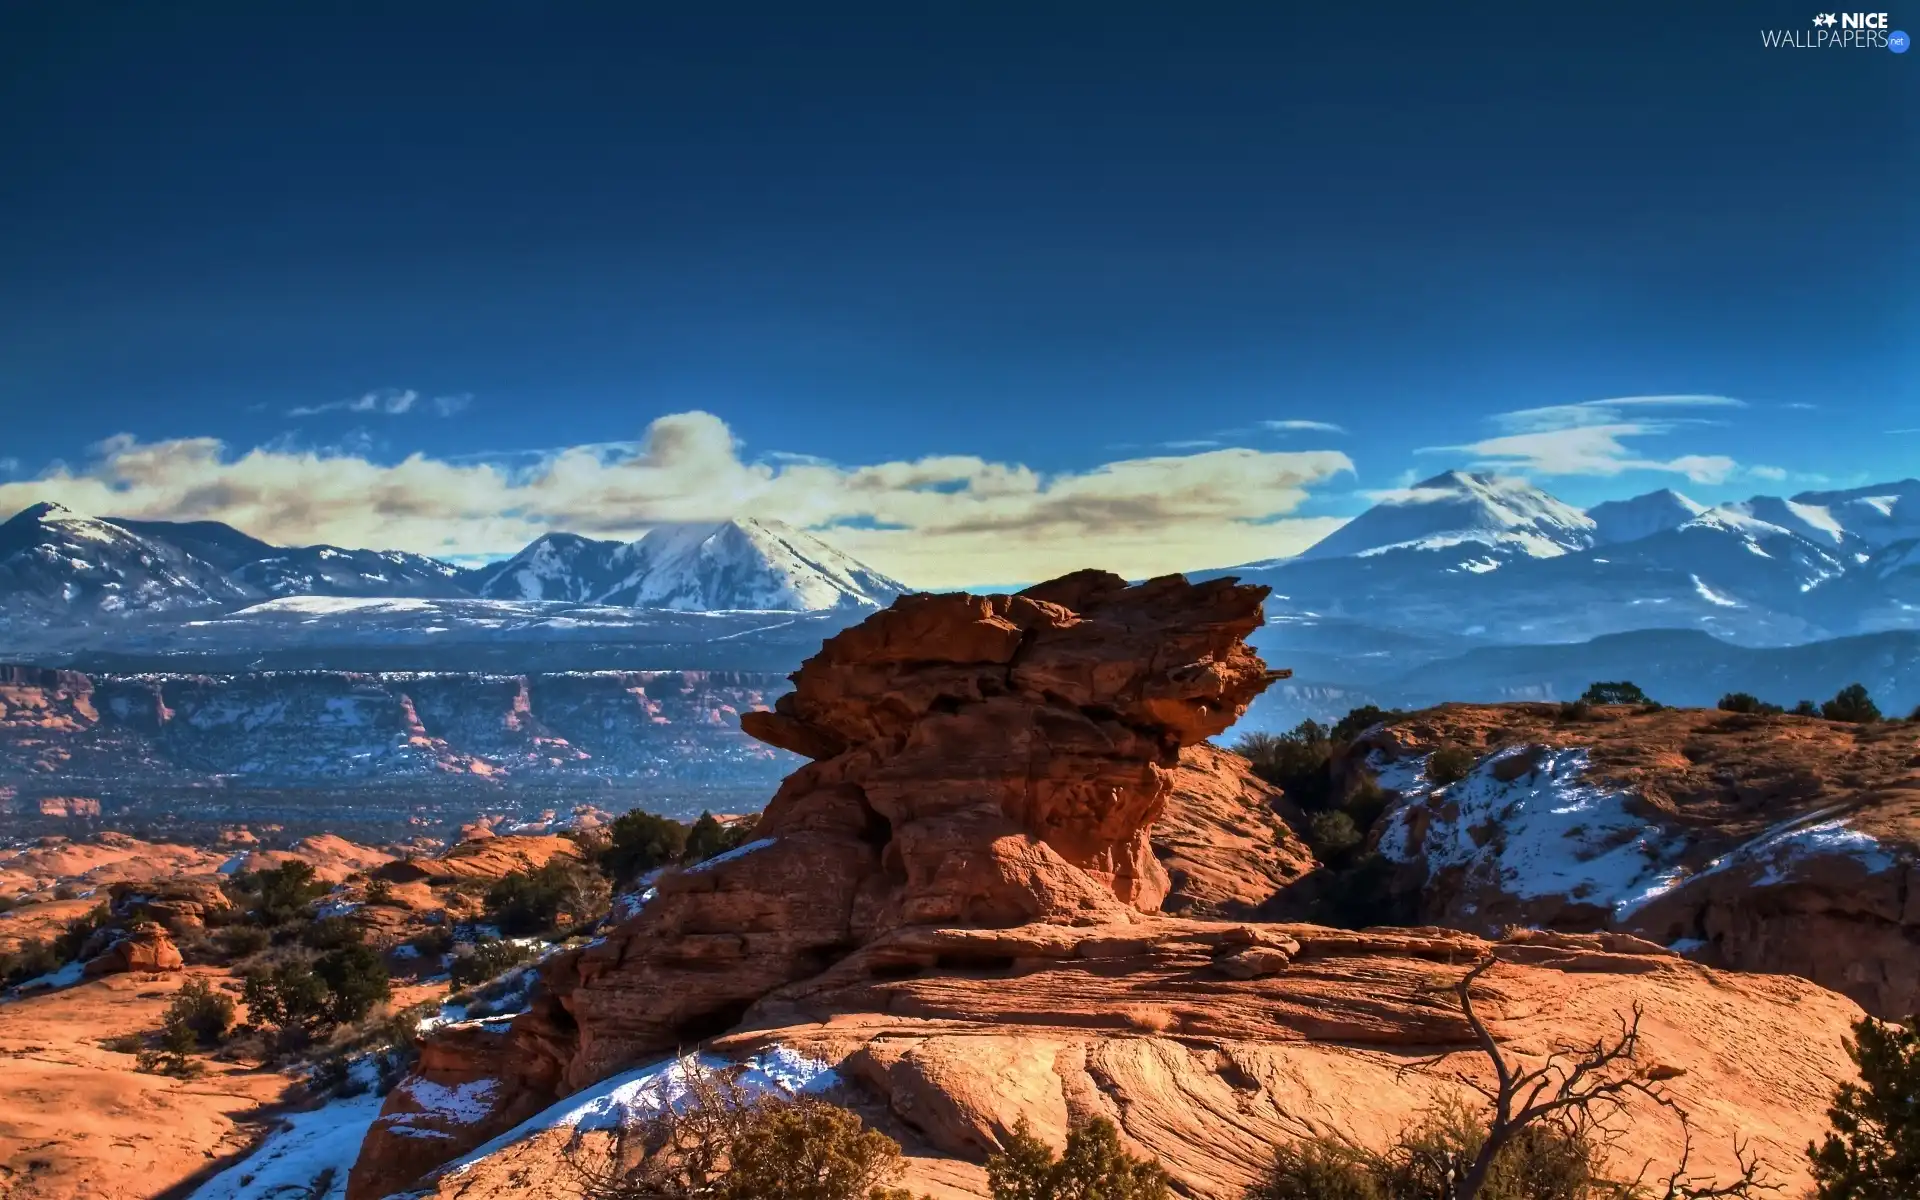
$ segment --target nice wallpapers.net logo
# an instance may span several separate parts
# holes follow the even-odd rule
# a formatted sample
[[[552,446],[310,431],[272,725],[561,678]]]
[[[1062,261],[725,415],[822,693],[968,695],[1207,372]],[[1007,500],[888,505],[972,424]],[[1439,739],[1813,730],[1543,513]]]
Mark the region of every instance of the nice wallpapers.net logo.
[[[1823,12],[1814,15],[1807,29],[1768,29],[1760,31],[1765,48],[1788,49],[1886,49],[1902,55],[1912,44],[1907,33],[1892,27],[1888,13],[1860,12],[1843,13]]]

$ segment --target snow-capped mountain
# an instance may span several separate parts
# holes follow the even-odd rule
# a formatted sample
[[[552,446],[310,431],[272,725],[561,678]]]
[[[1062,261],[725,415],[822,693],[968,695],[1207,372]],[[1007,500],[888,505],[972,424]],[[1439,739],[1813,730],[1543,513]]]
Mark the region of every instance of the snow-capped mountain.
[[[1301,560],[1380,555],[1396,551],[1451,551],[1465,546],[1533,558],[1548,558],[1590,548],[1595,542],[1596,523],[1590,516],[1523,481],[1450,470],[1386,498],[1302,554]]]
[[[721,522],[662,525],[632,543],[598,541],[569,534],[545,534],[507,562],[472,573],[479,594],[492,600],[561,601],[619,607],[689,611],[761,610],[806,611],[883,606],[908,589],[809,534],[773,520],[746,518]]]
[[[1603,502],[1585,511],[1593,523],[1596,544],[1607,545],[1630,542],[1678,527],[1706,512],[1707,507],[1671,489],[1663,489],[1625,500]]]
[[[625,570],[624,577],[597,600],[604,604],[689,611],[746,610],[818,611],[827,609],[881,607],[909,589],[805,532],[774,520],[748,518],[716,523],[680,524],[657,527],[619,552],[615,564]]]
[[[0,596],[8,615],[46,620],[79,619],[99,615],[215,607],[245,600],[248,591],[218,568],[169,543],[144,537],[115,523],[77,515],[57,504],[36,504],[0,525]]]
[[[1381,636],[1414,634],[1489,643],[1570,642],[1641,629],[1693,629],[1748,646],[1775,646],[1920,625],[1920,572],[1912,564],[1920,517],[1920,482],[1906,481],[1837,492],[1758,498],[1706,508],[1671,490],[1603,504],[1584,514],[1530,485],[1450,472],[1383,501],[1298,558],[1255,563],[1223,572],[1273,586],[1268,638],[1308,647],[1319,628],[1337,625],[1349,643],[1363,627]]]
[[[467,594],[458,581],[459,570],[449,564],[424,556],[401,551],[350,550],[324,545],[271,550],[269,554],[238,566],[232,573],[237,580],[262,595],[283,596],[457,597]]]
[[[540,536],[512,558],[467,572],[467,586],[479,597],[501,600],[590,603],[611,590],[625,575],[614,559],[625,544],[617,541],[592,539],[568,533],[551,533]]]

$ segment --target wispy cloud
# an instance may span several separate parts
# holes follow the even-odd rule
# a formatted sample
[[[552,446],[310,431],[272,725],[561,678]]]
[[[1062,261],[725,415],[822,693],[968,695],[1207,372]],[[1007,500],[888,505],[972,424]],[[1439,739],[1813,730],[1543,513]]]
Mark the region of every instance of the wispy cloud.
[[[414,454],[395,464],[377,463],[360,453],[265,445],[236,454],[212,437],[144,443],[126,434],[101,443],[85,467],[51,469],[33,480],[0,483],[0,512],[49,498],[81,512],[178,519],[218,519],[273,541],[400,548],[447,556],[508,554],[545,531],[561,529],[602,537],[633,537],[660,523],[758,514],[821,530],[845,550],[918,587],[943,587],[984,580],[1035,579],[1087,565],[1137,577],[1296,553],[1343,522],[1295,516],[1311,489],[1354,470],[1349,457],[1336,451],[1269,452],[1243,448],[1120,459],[1079,471],[1045,473],[1021,464],[955,454],[861,465],[836,465],[793,455],[746,460],[729,426],[708,412],[685,412],[658,418],[636,442],[567,447],[513,461],[455,461]]]
[[[1790,410],[1805,411],[1814,411],[1818,410],[1818,405],[1812,403],[1802,402],[1786,402],[1778,406],[1781,408]]]
[[[1262,420],[1260,426],[1268,430],[1284,432],[1303,431],[1344,434],[1348,431],[1338,424],[1314,420],[1294,419],[1283,420]]]
[[[1913,428],[1907,428],[1891,429],[1884,432],[1889,434],[1913,434],[1920,433],[1920,426]]]
[[[1775,466],[1763,465],[1754,465],[1747,468],[1747,474],[1756,478],[1772,482],[1777,482],[1787,480],[1790,474],[1786,469]]]
[[[1626,440],[1668,434],[1683,426],[1708,423],[1700,419],[1657,414],[1660,409],[1735,409],[1747,407],[1741,400],[1707,393],[1629,396],[1515,410],[1492,418],[1503,434],[1466,444],[1421,448],[1417,454],[1471,454],[1477,467],[1548,476],[1584,475],[1611,476],[1634,470],[1677,473],[1697,484],[1723,483],[1740,469],[1738,462],[1722,454],[1687,454],[1665,459],[1647,457],[1631,450]]]
[[[387,388],[367,392],[350,399],[310,406],[297,406],[286,411],[288,417],[308,417],[334,412],[396,416],[421,411],[444,417],[455,415],[468,407],[472,400],[471,394],[461,393],[424,397],[417,390]]]

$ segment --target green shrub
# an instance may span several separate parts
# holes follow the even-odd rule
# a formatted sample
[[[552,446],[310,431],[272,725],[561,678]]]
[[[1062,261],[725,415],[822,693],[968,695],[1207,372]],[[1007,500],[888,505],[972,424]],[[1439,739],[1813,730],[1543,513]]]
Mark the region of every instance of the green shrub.
[[[1590,685],[1580,698],[1591,705],[1644,705],[1650,703],[1649,699],[1640,687],[1629,681],[1597,682]]]
[[[236,1009],[232,999],[212,989],[204,977],[194,976],[185,981],[164,1012],[163,1027],[171,1038],[185,1042],[190,1046],[215,1046],[224,1038],[233,1025]],[[191,1038],[174,1034],[175,1029],[184,1029]]]
[[[250,908],[257,923],[270,927],[304,919],[310,906],[329,890],[327,885],[318,881],[314,867],[303,860],[290,860],[275,868],[234,877],[228,885],[237,904]]]
[[[714,1200],[912,1200],[906,1193],[890,1186],[903,1170],[899,1144],[879,1132],[866,1129],[857,1114],[814,1097],[748,1093],[733,1076],[683,1060],[682,1094],[674,1103],[619,1123],[604,1144],[589,1141],[576,1132],[562,1152],[586,1200],[658,1200],[665,1197],[708,1197]],[[1093,1200],[1105,1193],[1075,1193]]]
[[[1882,1200],[1886,1198],[1920,1196],[1920,1028],[1920,1017],[1903,1027],[1866,1018],[1854,1026],[1855,1039],[1847,1044],[1848,1053],[1860,1070],[1861,1082],[1841,1084],[1827,1112],[1833,1129],[1819,1146],[1808,1146],[1817,1200]]]
[[[1558,719],[1565,721],[1581,721],[1590,718],[1592,714],[1592,703],[1584,699],[1579,699],[1561,704],[1557,712]]]
[[[1821,706],[1820,716],[1831,721],[1864,724],[1871,724],[1881,720],[1881,714],[1864,685],[1856,682],[1842,689],[1831,699]]]
[[[160,1047],[139,1050],[136,1055],[136,1069],[144,1073],[168,1075],[180,1078],[192,1078],[204,1073],[204,1065],[190,1056],[198,1043],[195,1033],[184,1025],[169,1025],[163,1029]]]
[[[1455,745],[1438,747],[1431,755],[1426,766],[1426,775],[1434,784],[1443,786],[1463,780],[1470,774],[1478,759],[1475,753],[1468,748]]]
[[[76,959],[96,932],[113,924],[113,917],[107,905],[102,903],[82,916],[69,922],[61,933],[54,938],[52,945],[53,952],[62,964]]]
[[[1420,1121],[1402,1132],[1388,1151],[1376,1154],[1329,1137],[1280,1146],[1265,1177],[1248,1193],[1247,1200],[1453,1200],[1457,1175],[1478,1155],[1488,1136],[1485,1123],[1458,1103],[1439,1105]],[[1499,1153],[1476,1200],[1589,1200],[1621,1194],[1601,1174],[1603,1148],[1579,1126],[1538,1123],[1523,1127]]]
[[[1249,760],[1250,767],[1257,776],[1282,789],[1293,802],[1307,809],[1329,808],[1332,801],[1331,759],[1334,747],[1327,728],[1308,719],[1285,734],[1258,732],[1245,735],[1233,746],[1233,750]]]
[[[436,961],[455,948],[455,939],[452,929],[446,926],[438,926],[424,931],[411,938],[406,944],[411,945],[423,960]]]
[[[380,954],[364,944],[355,943],[338,948],[322,955],[313,965],[313,972],[327,988],[326,1017],[334,1023],[343,1024],[359,1021],[377,1004],[388,1000],[391,995],[389,974]]]
[[[1912,713],[1910,713],[1907,719],[1910,723],[1920,723],[1920,706],[1916,706]]]
[[[1793,715],[1808,717],[1817,717],[1821,715],[1819,707],[1811,700],[1804,699],[1799,701],[1791,711]]]
[[[1353,708],[1332,727],[1330,737],[1333,742],[1343,744],[1349,742],[1369,728],[1393,717],[1399,715],[1397,710],[1385,710],[1371,704]]]
[[[1310,821],[1308,841],[1316,856],[1323,862],[1336,865],[1345,862],[1363,843],[1364,837],[1350,814],[1344,810],[1334,809],[1313,814]]]
[[[1719,710],[1732,713],[1756,715],[1776,715],[1785,711],[1779,706],[1762,701],[1751,694],[1742,692],[1733,692],[1722,695],[1717,706]]]
[[[535,949],[504,941],[489,939],[478,943],[465,953],[456,952],[449,970],[451,987],[457,988],[483,983],[497,977],[535,957]]]
[[[990,1156],[986,1167],[992,1200],[1080,1200],[1087,1197],[1102,1200],[1172,1200],[1169,1177],[1157,1163],[1134,1159],[1123,1150],[1115,1126],[1101,1117],[1070,1128],[1065,1149],[1058,1161],[1046,1144],[1033,1135],[1023,1118],[1001,1151]]]
[[[14,951],[0,954],[0,985],[11,986],[57,971],[64,962],[55,951],[53,943],[46,939],[30,939],[22,942]]]
[[[652,870],[679,862],[687,849],[689,830],[685,825],[672,819],[635,809],[617,818],[607,830],[608,844],[600,853],[600,867],[615,883],[625,886]]]
[[[220,929],[214,936],[214,941],[219,950],[231,960],[235,961],[247,958],[266,950],[271,943],[271,936],[267,930],[253,925],[233,925]]]
[[[294,959],[266,968],[249,971],[243,978],[242,999],[248,1010],[249,1022],[258,1026],[285,1029],[310,1030],[325,1024],[328,1006],[328,990],[326,984],[316,976],[307,961]]]
[[[364,931],[360,924],[349,916],[337,915],[317,919],[307,923],[300,928],[299,941],[304,945],[317,950],[328,950],[364,942]]]
[[[395,901],[395,896],[391,882],[385,879],[376,879],[369,883],[365,891],[365,903],[369,905],[392,905]]]
[[[487,890],[485,903],[489,921],[508,936],[529,936],[550,934],[564,927],[587,923],[605,915],[611,903],[611,890],[604,876],[581,864],[557,858],[534,870],[507,874]]]
[[[696,864],[736,849],[752,840],[756,822],[750,817],[724,826],[709,812],[704,811],[688,831],[686,844],[680,860],[687,865]]]

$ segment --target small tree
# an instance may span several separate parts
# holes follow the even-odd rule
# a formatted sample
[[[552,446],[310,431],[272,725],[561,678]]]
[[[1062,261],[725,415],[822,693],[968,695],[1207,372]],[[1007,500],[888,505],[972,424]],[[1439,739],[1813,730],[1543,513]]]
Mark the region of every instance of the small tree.
[[[1258,732],[1245,735],[1232,748],[1247,759],[1256,775],[1282,789],[1291,800],[1305,808],[1314,809],[1328,807],[1333,799],[1330,767],[1334,746],[1327,727],[1308,719],[1285,734]]]
[[[309,1031],[325,1023],[328,1006],[327,987],[306,962],[297,959],[283,962],[271,968],[261,968],[250,971],[243,977],[242,999],[247,1008],[250,1022],[255,1025],[276,1027],[283,1030]]]
[[[275,868],[259,872],[256,878],[258,894],[257,908],[265,924],[276,925],[304,918],[308,908],[328,890],[326,885],[317,880],[314,866],[302,860],[292,859]]]
[[[1649,699],[1640,687],[1629,681],[1597,682],[1591,684],[1580,698],[1591,705],[1644,705],[1650,703]]]
[[[1798,701],[1791,711],[1793,715],[1807,717],[1817,717],[1821,715],[1820,708],[1811,700],[1803,699]]]
[[[213,990],[204,977],[194,976],[185,981],[163,1014],[163,1026],[174,1041],[184,1041],[189,1046],[215,1046],[224,1038],[234,1022],[235,1006],[231,998]],[[185,1029],[190,1037],[183,1037],[172,1033],[176,1029]]]
[[[1157,1163],[1133,1158],[1122,1148],[1116,1127],[1102,1117],[1071,1127],[1063,1153],[1057,1161],[1048,1145],[1033,1135],[1024,1119],[1018,1124],[1003,1150],[989,1157],[987,1167],[990,1195],[999,1200],[1171,1200],[1170,1179]]]
[[[1856,682],[1842,689],[1831,699],[1821,706],[1820,715],[1826,720],[1862,724],[1871,724],[1881,720],[1881,714],[1864,685]]]
[[[325,1017],[333,1023],[347,1024],[360,1020],[376,1005],[389,999],[391,994],[389,974],[380,954],[364,944],[353,943],[328,952],[314,962],[313,973],[326,987]]]
[[[1827,1113],[1833,1129],[1820,1145],[1808,1147],[1817,1200],[1883,1200],[1920,1195],[1920,1028],[1920,1017],[1905,1027],[1865,1018],[1854,1027],[1855,1039],[1847,1044],[1848,1053],[1861,1071],[1861,1082],[1841,1084]]]
[[[449,971],[451,985],[456,988],[487,982],[532,959],[536,952],[533,948],[502,940],[486,939],[477,943],[466,953],[455,952]]]
[[[1369,704],[1353,708],[1333,726],[1330,736],[1334,743],[1348,743],[1371,727],[1399,714],[1396,710],[1384,710],[1375,705]]]
[[[600,852],[600,866],[617,885],[625,886],[647,872],[680,861],[687,849],[689,829],[681,823],[666,817],[636,809],[617,818],[607,830],[608,843]]]

